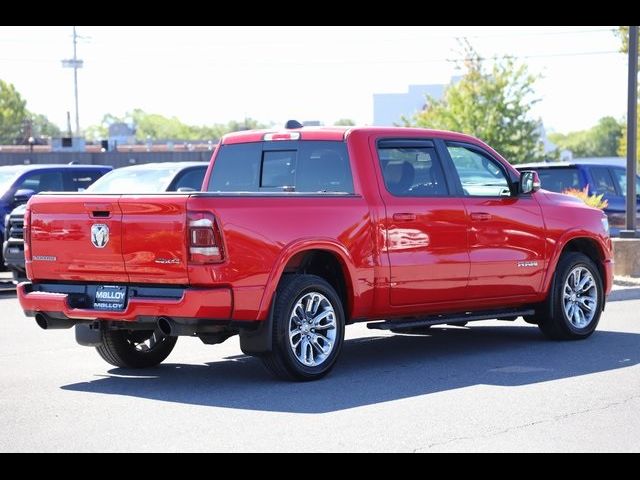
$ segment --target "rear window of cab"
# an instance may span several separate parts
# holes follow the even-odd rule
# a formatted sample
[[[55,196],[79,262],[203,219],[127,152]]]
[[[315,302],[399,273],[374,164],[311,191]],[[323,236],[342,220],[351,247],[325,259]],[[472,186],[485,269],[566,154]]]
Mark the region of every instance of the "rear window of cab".
[[[215,159],[212,173],[207,190],[211,192],[290,192],[313,193],[353,193],[353,179],[345,142],[331,141],[284,141],[282,142],[264,142],[222,145]]]

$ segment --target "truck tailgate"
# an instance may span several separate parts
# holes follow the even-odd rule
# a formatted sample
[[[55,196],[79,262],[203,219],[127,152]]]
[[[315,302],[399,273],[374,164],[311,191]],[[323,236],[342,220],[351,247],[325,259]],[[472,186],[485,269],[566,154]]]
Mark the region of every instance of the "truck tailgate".
[[[87,280],[103,282],[128,282],[122,254],[122,213],[118,204],[118,196],[37,196],[30,201],[30,239],[30,273],[32,279],[50,279],[70,281]]]
[[[187,195],[105,195],[50,194],[34,196],[29,204],[31,238],[27,261],[30,265],[29,271],[31,280],[51,280],[151,284],[188,284],[186,233],[186,211]]]
[[[131,283],[152,283],[189,284],[187,270],[188,256],[186,242],[186,196],[157,195],[140,197],[126,196],[121,197],[119,203],[123,216],[122,226],[123,236],[122,250],[125,268]]]

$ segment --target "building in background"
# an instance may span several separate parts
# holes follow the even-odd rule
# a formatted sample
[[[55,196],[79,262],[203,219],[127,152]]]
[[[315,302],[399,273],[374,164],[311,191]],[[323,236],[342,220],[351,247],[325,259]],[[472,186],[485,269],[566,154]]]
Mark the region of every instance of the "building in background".
[[[415,114],[424,109],[427,96],[430,96],[436,99],[441,99],[447,86],[446,84],[433,84],[429,85],[409,85],[407,93],[373,93],[373,105],[374,111],[373,120],[373,124],[377,126],[387,126],[402,125],[402,117],[410,118]],[[452,82],[457,81],[458,77],[453,77]]]

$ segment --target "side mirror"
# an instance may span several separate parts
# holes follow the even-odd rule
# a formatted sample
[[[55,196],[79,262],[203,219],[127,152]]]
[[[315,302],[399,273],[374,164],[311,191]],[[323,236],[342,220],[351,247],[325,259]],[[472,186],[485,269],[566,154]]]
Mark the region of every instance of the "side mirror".
[[[14,197],[14,205],[17,206],[28,202],[29,199],[36,193],[34,190],[28,189],[20,189],[15,192]]]
[[[537,191],[541,188],[541,183],[537,172],[533,171],[522,171],[521,173],[519,185],[520,185],[520,194],[528,194],[533,193]]]

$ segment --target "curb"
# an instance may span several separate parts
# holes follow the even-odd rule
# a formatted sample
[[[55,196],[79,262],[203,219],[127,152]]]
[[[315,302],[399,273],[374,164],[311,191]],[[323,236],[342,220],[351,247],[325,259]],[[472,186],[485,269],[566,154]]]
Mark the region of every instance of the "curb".
[[[609,295],[607,300],[608,302],[615,301],[633,300],[640,299],[640,287],[629,287],[623,288],[614,289]]]

